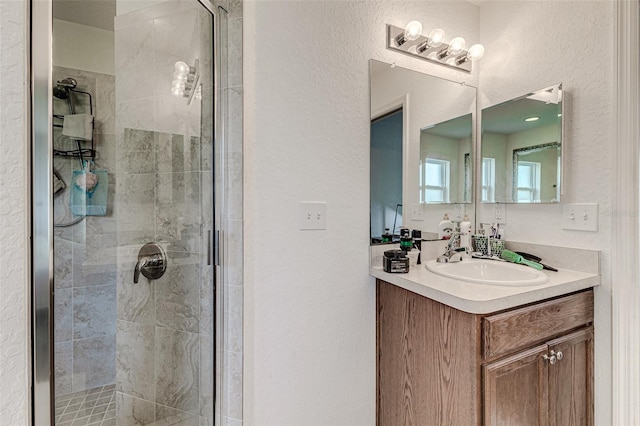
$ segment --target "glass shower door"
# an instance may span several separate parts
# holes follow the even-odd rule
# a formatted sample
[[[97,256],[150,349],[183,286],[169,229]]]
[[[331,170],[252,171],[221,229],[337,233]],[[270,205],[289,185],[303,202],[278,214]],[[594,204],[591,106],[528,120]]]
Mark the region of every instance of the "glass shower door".
[[[54,419],[56,425],[161,425],[214,425],[215,382],[214,339],[215,275],[212,242],[214,234],[214,107],[215,103],[214,14],[195,0],[152,4],[140,10],[140,2],[119,1],[108,11],[95,9],[98,2],[53,2],[53,101],[54,241],[53,340],[54,362]]]

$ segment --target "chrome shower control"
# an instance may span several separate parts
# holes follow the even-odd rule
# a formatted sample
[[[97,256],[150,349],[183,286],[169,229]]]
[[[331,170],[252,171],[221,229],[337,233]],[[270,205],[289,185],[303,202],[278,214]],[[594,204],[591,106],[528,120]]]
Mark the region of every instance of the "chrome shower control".
[[[138,260],[135,266],[134,273],[133,282],[138,284],[140,274],[151,280],[160,278],[164,275],[167,265],[167,257],[163,248],[158,243],[150,242],[144,245],[140,250],[138,256]]]

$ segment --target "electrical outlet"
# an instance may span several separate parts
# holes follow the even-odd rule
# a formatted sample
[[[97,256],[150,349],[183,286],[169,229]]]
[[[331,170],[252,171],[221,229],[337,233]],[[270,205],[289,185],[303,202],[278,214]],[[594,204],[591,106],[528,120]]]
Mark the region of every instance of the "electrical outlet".
[[[506,223],[506,206],[503,204],[494,204],[494,222],[503,224]]]
[[[457,221],[462,221],[464,217],[464,204],[455,204],[454,207],[454,215],[453,219]]]
[[[598,204],[594,203],[575,203],[573,204],[567,204],[563,205],[562,221],[563,229],[571,230],[590,231],[594,232],[598,230]]]
[[[326,229],[327,207],[327,202],[300,202],[300,214],[299,221],[301,230],[322,230]]]
[[[423,204],[414,204],[412,205],[411,214],[411,219],[414,221],[424,221],[424,211]]]

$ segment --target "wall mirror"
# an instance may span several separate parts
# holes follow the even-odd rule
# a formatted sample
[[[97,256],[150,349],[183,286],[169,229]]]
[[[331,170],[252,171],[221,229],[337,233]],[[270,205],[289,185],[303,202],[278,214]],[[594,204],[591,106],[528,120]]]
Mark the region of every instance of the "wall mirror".
[[[477,88],[371,59],[370,63],[371,141],[370,187],[371,191],[371,242],[379,242],[386,228],[397,237],[401,226],[423,231],[423,238],[430,238],[437,235],[437,226],[445,212],[453,217],[454,204],[467,203],[459,211],[465,211],[474,221],[473,192],[474,127]]]
[[[526,95],[482,110],[482,127],[481,150],[482,164],[480,197],[482,203],[556,203],[560,201],[561,189],[563,117],[563,93],[561,83]]]

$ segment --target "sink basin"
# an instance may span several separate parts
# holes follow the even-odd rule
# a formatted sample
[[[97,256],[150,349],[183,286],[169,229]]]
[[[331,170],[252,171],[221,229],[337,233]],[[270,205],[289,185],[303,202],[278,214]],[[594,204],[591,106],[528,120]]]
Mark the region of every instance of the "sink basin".
[[[525,286],[545,284],[549,278],[542,272],[526,266],[497,261],[477,259],[465,259],[460,262],[448,263],[438,263],[434,260],[426,262],[426,268],[432,272],[450,278],[466,281],[484,284],[507,286]]]

